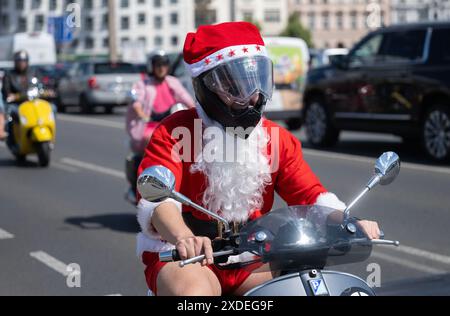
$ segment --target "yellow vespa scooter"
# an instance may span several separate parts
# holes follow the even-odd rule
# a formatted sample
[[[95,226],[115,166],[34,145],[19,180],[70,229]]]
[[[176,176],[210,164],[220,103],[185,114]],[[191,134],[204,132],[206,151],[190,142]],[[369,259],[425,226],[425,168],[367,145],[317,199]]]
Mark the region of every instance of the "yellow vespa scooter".
[[[8,119],[12,126],[12,133],[11,138],[7,143],[10,150],[19,162],[25,161],[27,155],[33,154],[37,154],[38,158],[39,167],[49,167],[51,152],[54,148],[56,131],[56,124],[53,109],[50,103],[40,98],[46,92],[39,86],[37,78],[33,78],[26,96],[26,100],[18,106],[17,113],[10,115]]]

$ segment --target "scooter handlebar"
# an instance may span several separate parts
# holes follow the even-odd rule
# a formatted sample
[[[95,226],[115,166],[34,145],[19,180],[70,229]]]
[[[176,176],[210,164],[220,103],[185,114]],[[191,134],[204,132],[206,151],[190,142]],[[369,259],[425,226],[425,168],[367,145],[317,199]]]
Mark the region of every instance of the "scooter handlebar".
[[[180,261],[181,259],[177,250],[175,249],[173,250],[159,253],[159,258],[160,262],[173,262]]]

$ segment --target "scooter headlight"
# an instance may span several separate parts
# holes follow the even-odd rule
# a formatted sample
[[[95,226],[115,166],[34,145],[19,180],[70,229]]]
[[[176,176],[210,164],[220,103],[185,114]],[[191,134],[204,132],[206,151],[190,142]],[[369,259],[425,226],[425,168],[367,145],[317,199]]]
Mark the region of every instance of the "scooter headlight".
[[[26,117],[24,116],[20,116],[20,120],[22,125],[27,125],[28,122]]]
[[[55,117],[54,112],[50,112],[49,117],[50,118],[48,118],[50,122],[54,122],[55,121]]]

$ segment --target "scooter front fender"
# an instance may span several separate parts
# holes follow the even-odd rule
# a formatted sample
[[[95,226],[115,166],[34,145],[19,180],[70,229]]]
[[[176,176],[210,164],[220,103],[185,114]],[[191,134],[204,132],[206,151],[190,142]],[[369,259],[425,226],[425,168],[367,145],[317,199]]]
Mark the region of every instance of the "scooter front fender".
[[[333,296],[376,296],[375,292],[368,285],[365,281],[355,276],[346,273],[330,271],[311,270],[313,271],[307,271],[285,275],[270,281],[248,292],[245,296]]]
[[[31,133],[31,138],[32,142],[39,142],[37,143],[46,142],[50,142],[53,140],[53,136],[51,130],[47,127],[42,127],[36,126],[38,127],[34,127]]]

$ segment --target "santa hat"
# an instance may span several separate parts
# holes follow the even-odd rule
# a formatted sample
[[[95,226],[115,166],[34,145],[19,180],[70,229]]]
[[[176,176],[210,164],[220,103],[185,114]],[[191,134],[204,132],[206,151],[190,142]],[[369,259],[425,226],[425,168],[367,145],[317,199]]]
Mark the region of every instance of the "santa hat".
[[[184,60],[189,70],[192,77],[197,77],[203,73],[221,64],[236,59],[244,57],[261,56],[268,56],[264,42],[258,29],[255,25],[247,22],[228,22],[220,24],[204,26],[200,26],[196,33],[190,33],[187,35],[184,47]]]

